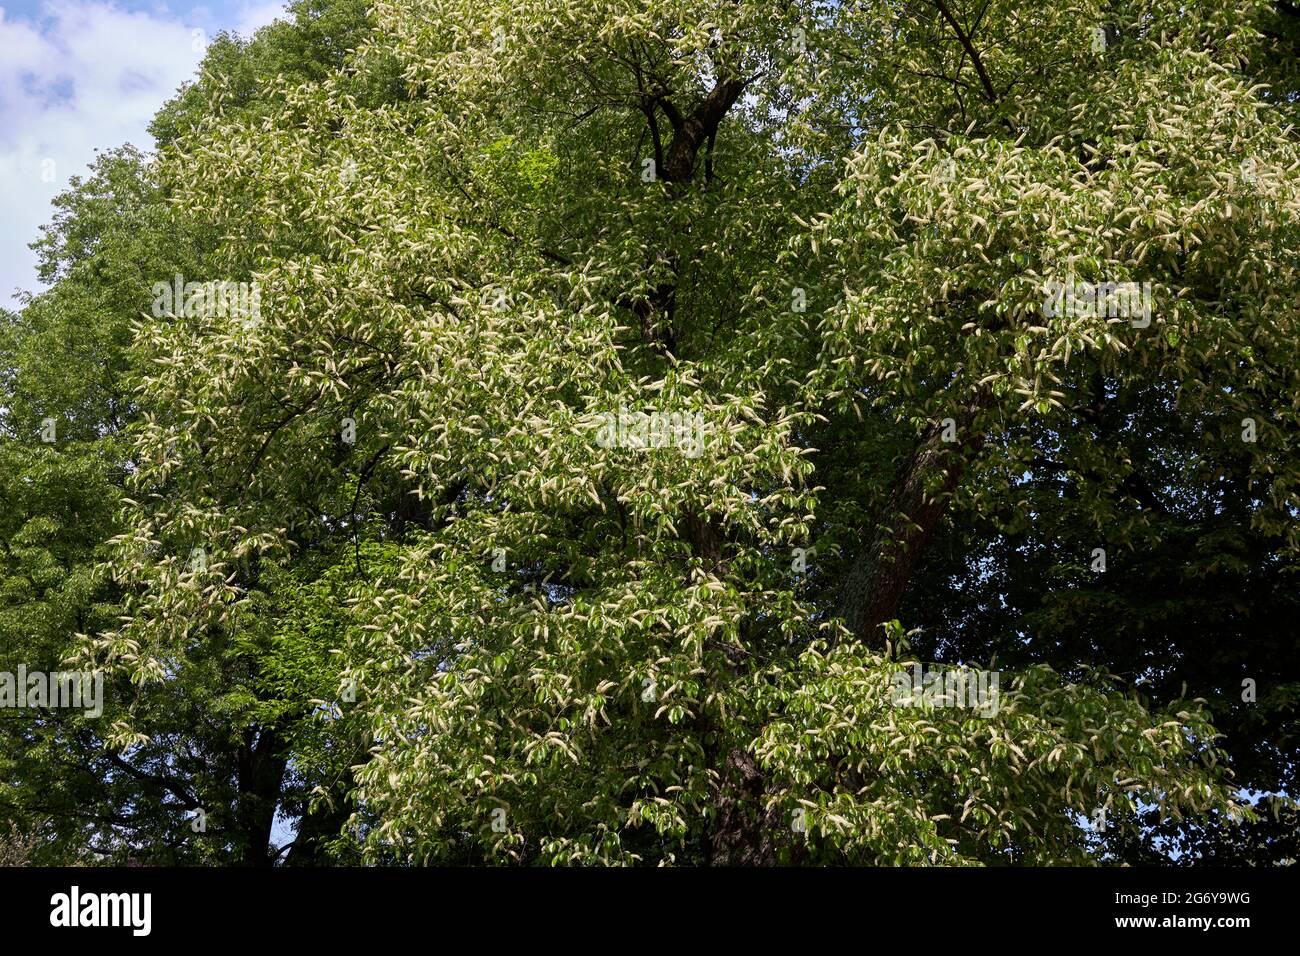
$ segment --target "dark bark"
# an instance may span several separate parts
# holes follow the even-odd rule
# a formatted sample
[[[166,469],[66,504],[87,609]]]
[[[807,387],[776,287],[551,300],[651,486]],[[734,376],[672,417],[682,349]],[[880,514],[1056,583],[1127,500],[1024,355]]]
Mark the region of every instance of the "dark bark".
[[[746,81],[735,78],[719,80],[703,101],[684,116],[666,95],[652,96],[642,105],[655,148],[657,176],[668,183],[672,194],[693,182],[701,148],[709,145],[708,179],[712,178],[712,147],[720,123],[746,87]],[[640,321],[643,340],[655,350],[676,354],[677,340],[674,328],[676,313],[676,260],[668,260],[675,279],[657,285],[647,296],[620,302],[635,313]],[[666,146],[662,144],[656,110],[661,110],[669,122],[673,134]]]
[[[907,459],[876,525],[863,533],[865,543],[848,572],[841,593],[840,614],[855,639],[870,647],[882,647],[885,636],[880,625],[894,619],[917,561],[945,515],[951,495],[961,479],[969,459],[983,446],[983,436],[971,430],[980,405],[973,403],[953,416],[956,427],[955,441],[945,442],[943,424],[933,426]],[[927,492],[927,485],[939,476],[939,486],[932,492]]]
[[[715,135],[720,122],[745,89],[745,81],[733,78],[719,81],[704,100],[688,115],[682,116],[666,98],[658,100],[673,129],[673,137],[664,152],[661,173],[663,179],[672,183],[688,183],[692,181],[700,148]]]
[[[259,732],[250,729],[244,733],[244,742],[236,754],[238,796],[235,810],[236,828],[240,842],[241,864],[248,866],[269,866],[274,862],[269,851],[271,833],[278,805],[287,762],[279,733],[273,729],[265,729]]]
[[[727,752],[724,766],[719,769],[721,781],[715,801],[715,818],[707,849],[709,865],[732,866],[774,865],[776,861],[777,837],[781,832],[782,821],[776,818],[774,813],[763,808],[765,785],[763,773],[751,754],[737,746]]]

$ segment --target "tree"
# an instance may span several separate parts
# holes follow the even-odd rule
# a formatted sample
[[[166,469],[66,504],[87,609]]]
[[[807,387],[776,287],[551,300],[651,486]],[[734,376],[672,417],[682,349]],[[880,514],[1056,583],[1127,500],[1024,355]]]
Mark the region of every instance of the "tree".
[[[332,582],[282,619],[294,634],[319,633],[345,665],[333,702],[367,743],[350,831],[372,859],[582,862],[1080,862],[1107,858],[1142,834],[1144,812],[1240,820],[1206,707],[1164,687],[1156,634],[1138,654],[1116,654],[1094,630],[1144,576],[1162,576],[1190,540],[1214,547],[1178,584],[1245,561],[1269,579],[1261,600],[1272,603],[1296,565],[1295,139],[1244,66],[1260,62],[1260,3],[792,3],[458,2],[378,3],[376,27],[336,69],[274,84],[251,112],[215,83],[192,88],[158,174],[174,199],[224,239],[207,264],[217,277],[259,283],[262,316],[169,316],[145,323],[133,349],[142,414],[132,429],[137,448],[170,450],[132,474],[129,510],[111,558],[127,621],[85,642],[82,660],[112,667],[146,689],[255,633],[270,579]],[[982,652],[1021,646],[994,707],[911,706],[896,677],[917,661],[997,665]],[[1121,687],[1093,662],[1155,681],[1150,698]],[[1191,521],[1218,504],[1229,517],[1209,529]],[[123,724],[114,743],[141,746],[148,734]],[[1101,572],[1108,586],[1094,602],[1080,583]],[[907,637],[913,619],[949,633]],[[194,547],[209,555],[205,569],[183,569]]]
[[[104,562],[106,541],[118,532],[124,484],[145,459],[162,461],[163,448],[131,449],[121,432],[139,413],[128,378],[133,325],[156,308],[156,283],[204,275],[216,235],[171,199],[146,155],[126,147],[104,154],[55,201],[55,216],[37,243],[41,278],[52,286],[0,321],[0,368],[5,390],[0,468],[7,488],[0,573],[0,671],[58,670],[77,647],[77,635],[109,628],[117,618],[119,590]],[[278,812],[305,819],[301,829],[337,832],[329,806],[307,806],[317,784],[338,781],[356,754],[338,738],[323,742],[310,700],[335,681],[335,667],[309,644],[321,634],[277,631],[277,615],[301,623],[292,611],[306,566],[279,580],[289,593],[261,592],[261,627],[235,641],[195,648],[183,667],[145,688],[135,688],[120,674],[105,688],[104,713],[93,718],[53,709],[10,713],[0,727],[6,736],[0,771],[0,820],[38,862],[271,863],[268,836]],[[301,4],[296,25],[279,24],[248,44],[227,37],[210,52],[204,77],[161,113],[156,127],[162,140],[196,118],[185,111],[186,96],[258,70],[327,69],[321,49],[347,41],[365,23],[363,10],[354,4]],[[113,747],[105,729],[129,723],[143,734],[133,745]],[[286,853],[298,862],[320,853],[321,840],[307,836]],[[255,82],[240,101],[248,116],[259,108]],[[313,613],[316,622],[330,619],[326,607]]]

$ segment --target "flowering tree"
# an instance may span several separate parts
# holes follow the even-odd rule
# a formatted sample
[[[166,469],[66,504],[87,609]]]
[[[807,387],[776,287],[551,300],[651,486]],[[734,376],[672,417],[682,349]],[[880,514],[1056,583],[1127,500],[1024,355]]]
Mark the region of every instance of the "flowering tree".
[[[138,468],[110,565],[126,601],[122,626],[86,637],[81,655],[150,687],[220,645],[283,661],[285,634],[319,636],[338,684],[315,708],[315,752],[355,759],[353,835],[372,859],[580,862],[1082,862],[1099,858],[1102,831],[1135,829],[1139,812],[1241,817],[1202,701],[1143,699],[1079,655],[1047,664],[916,654],[908,609],[954,607],[996,573],[983,549],[1029,526],[1073,528],[1072,553],[1038,553],[1034,570],[1066,592],[1171,533],[1162,520],[1229,473],[1248,526],[1267,538],[1271,564],[1295,570],[1297,544],[1297,143],[1250,73],[1263,41],[1256,2],[682,2],[378,2],[363,43],[319,79],[282,81],[254,112],[222,81],[189,92],[194,117],[163,151],[159,173],[175,207],[223,237],[199,279],[258,284],[257,316],[173,308],[142,316],[136,339]],[[124,712],[112,736],[120,748],[143,744],[148,729]]]

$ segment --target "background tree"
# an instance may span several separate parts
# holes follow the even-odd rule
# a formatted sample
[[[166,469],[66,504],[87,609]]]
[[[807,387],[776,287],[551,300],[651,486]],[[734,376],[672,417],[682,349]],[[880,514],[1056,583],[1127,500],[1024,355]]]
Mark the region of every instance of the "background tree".
[[[99,719],[69,718],[59,711],[7,712],[0,814],[19,834],[39,833],[32,860],[49,863],[99,859],[159,863],[271,863],[269,840],[275,816],[306,819],[303,838],[281,853],[297,862],[319,859],[323,834],[336,835],[343,817],[337,800],[310,807],[311,792],[320,782],[346,783],[346,768],[358,755],[334,737],[324,741],[313,700],[338,681],[327,655],[316,646],[333,603],[313,611],[309,628],[297,603],[303,585],[320,595],[311,570],[329,569],[320,561],[275,579],[284,593],[262,589],[257,632],[199,646],[161,682],[139,689],[120,676],[106,689],[105,714]],[[145,459],[163,462],[165,448],[130,448],[121,432],[140,412],[127,381],[133,326],[154,310],[154,283],[212,278],[209,256],[217,236],[171,198],[146,157],[128,147],[104,155],[55,202],[56,215],[37,243],[41,279],[52,286],[0,323],[0,372],[5,379],[3,466],[9,507],[5,508],[1,670],[56,670],[76,646],[75,636],[112,626],[119,612],[117,583],[101,563],[108,552],[103,544],[118,531],[124,484]],[[184,106],[195,89],[246,78],[241,108],[256,113],[259,71],[328,70],[327,48],[349,40],[365,19],[359,6],[303,4],[294,24],[279,23],[249,43],[225,36],[213,45],[198,83],[161,111],[154,130],[164,142],[177,126],[200,122]],[[108,728],[128,721],[142,733],[133,745],[113,747]],[[54,421],[57,441],[41,441],[48,421]]]

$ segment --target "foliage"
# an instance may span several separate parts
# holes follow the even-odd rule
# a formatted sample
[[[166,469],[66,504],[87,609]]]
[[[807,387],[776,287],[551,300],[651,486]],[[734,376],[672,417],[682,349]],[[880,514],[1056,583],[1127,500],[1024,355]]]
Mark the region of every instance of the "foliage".
[[[80,183],[46,237],[56,286],[6,323],[11,381],[55,379],[33,330],[62,328],[82,295],[104,304],[96,330],[100,368],[131,389],[129,406],[93,394],[16,400],[28,436],[42,409],[93,404],[123,510],[85,532],[68,567],[112,592],[86,598],[74,660],[108,670],[121,689],[102,731],[114,781],[153,792],[148,817],[119,847],[197,861],[263,863],[275,813],[295,821],[298,862],[1070,864],[1168,858],[1292,859],[1286,835],[1240,793],[1293,791],[1297,526],[1297,153],[1281,10],[1255,2],[752,2],[381,0],[297,5],[293,22],[213,46],[203,76],[158,115],[159,161],[105,204]],[[258,284],[261,315],[150,314],[148,288],[183,265],[186,276]],[[897,674],[917,668],[1000,674],[992,712],[898,701]],[[1045,288],[1073,283],[1150,283],[1149,316],[1046,307]],[[675,430],[649,449],[610,425],[644,410]],[[198,807],[213,809],[209,834],[176,836]],[[87,241],[103,217],[128,224],[111,240]],[[32,522],[49,521],[58,504],[34,498]],[[1259,681],[1259,702],[1241,697],[1242,677]]]

